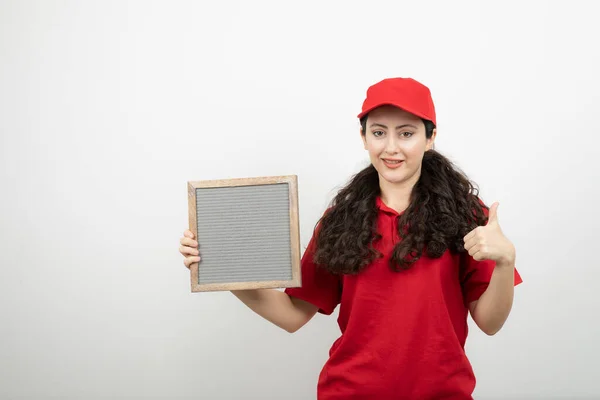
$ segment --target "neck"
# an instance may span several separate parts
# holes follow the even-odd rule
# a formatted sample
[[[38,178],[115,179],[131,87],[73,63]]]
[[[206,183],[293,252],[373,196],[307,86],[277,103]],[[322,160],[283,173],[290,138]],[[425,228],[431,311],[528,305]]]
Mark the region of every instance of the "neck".
[[[420,168],[412,177],[402,182],[392,183],[384,179],[380,176],[380,180],[381,200],[389,207],[400,213],[407,209],[410,204],[410,201],[413,188],[420,178]]]

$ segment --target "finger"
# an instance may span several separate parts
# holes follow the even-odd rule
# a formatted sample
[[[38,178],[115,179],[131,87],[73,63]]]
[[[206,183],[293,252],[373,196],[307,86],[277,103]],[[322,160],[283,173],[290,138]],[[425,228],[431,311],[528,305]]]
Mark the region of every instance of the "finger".
[[[197,256],[192,256],[184,259],[184,265],[189,268],[192,265],[200,262],[201,258]]]
[[[473,257],[476,254],[481,251],[482,247],[483,247],[481,244],[477,243],[469,248],[468,251],[469,255]]]
[[[472,239],[477,235],[480,230],[481,227],[478,226],[469,232],[463,239],[466,242]]]
[[[192,264],[197,263],[199,263],[201,258],[197,256],[193,256],[191,257],[186,257],[184,260],[184,265],[188,268],[190,268]]]
[[[498,218],[497,211],[499,204],[499,202],[494,202],[490,208],[488,216],[488,223],[486,224],[490,224],[492,222],[498,222]]]
[[[484,261],[486,258],[483,252],[482,251],[478,251],[472,255],[472,258],[476,261]]]
[[[194,239],[194,235],[190,230],[186,230],[184,233],[184,236],[189,238]]]
[[[486,245],[479,244],[475,246],[469,251],[469,253],[474,260],[478,261],[482,261],[490,259],[490,254],[489,249]]]
[[[184,246],[180,246],[179,250],[182,255],[191,255],[195,256],[199,255],[199,253],[198,249],[192,247]]]
[[[185,246],[194,247],[198,248],[198,242],[195,240],[188,238],[185,237],[180,239],[180,244]]]
[[[472,238],[465,242],[464,248],[468,251],[475,246],[475,245],[479,243],[477,239],[476,238]]]
[[[474,234],[472,230],[471,232],[470,232],[465,236],[464,236],[463,240],[465,243],[465,244],[474,237]]]

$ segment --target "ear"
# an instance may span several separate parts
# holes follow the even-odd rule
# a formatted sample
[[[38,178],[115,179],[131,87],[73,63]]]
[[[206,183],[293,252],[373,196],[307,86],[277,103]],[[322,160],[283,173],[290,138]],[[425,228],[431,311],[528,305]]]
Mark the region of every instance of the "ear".
[[[434,128],[432,134],[431,138],[427,139],[426,150],[427,151],[434,149],[435,140],[437,132],[436,128]]]
[[[363,131],[361,126],[359,131],[361,138],[363,142],[363,146],[365,150],[368,150],[367,146],[366,137],[366,136]]]

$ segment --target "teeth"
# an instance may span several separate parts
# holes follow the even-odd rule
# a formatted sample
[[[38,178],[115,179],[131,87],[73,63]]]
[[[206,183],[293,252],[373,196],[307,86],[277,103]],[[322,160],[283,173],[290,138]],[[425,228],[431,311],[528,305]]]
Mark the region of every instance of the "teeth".
[[[400,163],[400,161],[392,160],[385,160],[386,162],[394,164]]]

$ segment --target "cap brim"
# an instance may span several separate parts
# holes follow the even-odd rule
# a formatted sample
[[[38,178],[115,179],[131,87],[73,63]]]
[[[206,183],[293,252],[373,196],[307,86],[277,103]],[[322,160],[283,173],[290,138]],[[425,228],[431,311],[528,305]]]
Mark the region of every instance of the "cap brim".
[[[395,107],[410,113],[420,118],[431,121],[432,120],[431,116],[428,116],[410,109],[410,108],[404,106],[393,102],[381,102],[366,109],[356,116],[359,120],[376,108],[387,105]]]

